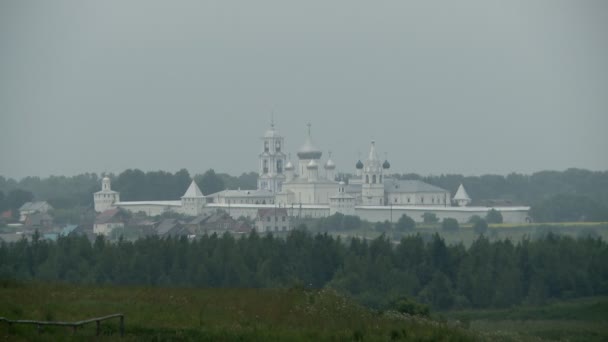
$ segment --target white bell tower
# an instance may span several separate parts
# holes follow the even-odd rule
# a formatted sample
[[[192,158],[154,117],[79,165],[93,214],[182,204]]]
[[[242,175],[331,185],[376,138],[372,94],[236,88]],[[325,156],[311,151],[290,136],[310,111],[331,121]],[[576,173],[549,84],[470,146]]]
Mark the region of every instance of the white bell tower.
[[[368,159],[365,163],[362,174],[362,201],[364,205],[385,205],[384,200],[384,189],[383,168],[381,163],[377,156],[375,148],[375,141],[372,141],[371,144]]]
[[[262,138],[262,151],[259,155],[259,168],[258,189],[267,190],[274,192],[280,192],[282,189],[282,185],[286,178],[285,172],[286,156],[284,152],[284,139],[275,128],[274,119],[271,119],[270,127],[266,132]]]
[[[120,201],[120,197],[118,192],[111,190],[111,181],[109,177],[105,176],[102,180],[102,186],[101,191],[94,193],[94,208],[96,212],[102,212],[109,209],[113,208],[115,203]]]

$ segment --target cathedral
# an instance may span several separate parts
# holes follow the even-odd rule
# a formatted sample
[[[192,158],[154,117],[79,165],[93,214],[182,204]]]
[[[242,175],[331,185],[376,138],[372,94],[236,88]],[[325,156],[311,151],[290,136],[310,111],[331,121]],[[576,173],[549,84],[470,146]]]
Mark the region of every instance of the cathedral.
[[[111,189],[110,178],[104,177],[102,181],[102,189],[94,194],[95,211],[101,212],[108,209],[121,208],[133,212],[142,212],[154,217],[168,211],[195,216],[219,210],[225,211],[234,218],[242,216],[255,219],[259,209],[285,208],[289,216],[308,218],[324,217],[338,213],[357,216],[372,222],[385,221],[405,214],[421,222],[425,213],[433,213],[439,218],[454,218],[461,222],[467,222],[473,215],[484,216],[491,208],[500,211],[506,223],[519,223],[529,221],[528,212],[530,207],[470,207],[471,200],[462,183],[452,198],[450,191],[416,180],[402,180],[390,174],[391,165],[388,160],[379,159],[375,141],[371,141],[366,159],[355,161],[352,173],[346,178],[337,179],[336,166],[329,152],[326,160],[322,160],[323,152],[313,143],[312,128],[308,123],[304,142],[296,152],[297,160],[291,161],[285,151],[285,140],[272,121],[261,139],[260,151],[258,157],[258,173],[257,189],[231,189],[204,196],[193,180],[180,200],[156,201],[120,201],[119,193]]]

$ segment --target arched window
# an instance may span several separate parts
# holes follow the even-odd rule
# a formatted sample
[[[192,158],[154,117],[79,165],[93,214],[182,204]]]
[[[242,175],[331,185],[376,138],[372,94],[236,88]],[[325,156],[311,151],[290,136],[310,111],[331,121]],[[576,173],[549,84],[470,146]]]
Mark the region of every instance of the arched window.
[[[373,175],[372,178],[372,183],[375,184],[376,182],[376,175]]]
[[[366,175],[365,178],[365,183],[368,184],[369,182],[369,175]]]
[[[282,163],[283,161],[279,159],[278,161],[277,159],[277,173],[282,173],[283,167],[283,163]]]
[[[264,152],[269,152],[269,145],[268,141],[265,141],[264,144]]]
[[[379,183],[382,183],[382,175],[380,175],[379,178]]]

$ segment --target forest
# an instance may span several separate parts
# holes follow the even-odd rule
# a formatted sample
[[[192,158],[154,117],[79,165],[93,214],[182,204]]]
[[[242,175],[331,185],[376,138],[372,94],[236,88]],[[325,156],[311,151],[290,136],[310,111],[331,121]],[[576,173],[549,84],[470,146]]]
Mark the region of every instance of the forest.
[[[371,240],[355,238],[345,240],[325,234],[312,234],[303,226],[283,237],[253,233],[237,238],[229,234],[205,236],[199,239],[150,237],[138,240],[109,243],[101,236],[91,243],[85,236],[61,237],[55,243],[35,237],[31,240],[0,244],[0,279],[13,279],[24,281],[64,282],[78,284],[232,288],[332,288],[353,298],[368,307],[383,308],[398,298],[409,298],[440,310],[461,309],[503,308],[518,304],[542,304],[551,299],[565,299],[608,294],[608,245],[600,239],[567,237],[549,234],[542,238],[514,243],[508,240],[490,241],[482,235],[468,249],[461,245],[447,245],[439,235],[424,238],[419,235],[405,237],[396,245],[384,236]]]
[[[608,221],[608,172],[577,169],[570,169],[563,171],[543,171],[528,175],[513,173],[506,176],[498,175],[467,176],[459,175],[422,176],[414,174],[394,175],[402,179],[418,179],[454,192],[460,183],[464,185],[473,201],[472,205],[530,205],[532,218],[537,222]],[[128,169],[117,175],[110,175],[113,189],[121,193],[121,200],[129,201],[144,200],[172,200],[179,199],[187,188],[193,177],[205,195],[226,189],[253,189],[257,187],[257,176],[255,172],[244,173],[237,177],[222,173],[216,173],[212,168],[201,174],[191,175],[185,168],[174,173],[163,171],[152,171],[146,172],[136,169]],[[100,189],[100,176],[94,173],[87,173],[74,176],[26,177],[18,181],[0,176],[0,211],[8,209],[16,209],[22,204],[32,199],[48,201],[55,209],[68,209],[80,207],[91,207],[93,198],[92,194]],[[351,175],[341,174],[340,179],[348,179]]]

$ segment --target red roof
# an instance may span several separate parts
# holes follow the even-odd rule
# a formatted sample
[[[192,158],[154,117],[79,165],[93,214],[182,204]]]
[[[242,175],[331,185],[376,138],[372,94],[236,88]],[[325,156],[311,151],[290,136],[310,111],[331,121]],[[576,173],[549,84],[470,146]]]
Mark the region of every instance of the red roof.
[[[265,208],[261,209],[258,209],[258,217],[277,216],[286,216],[288,215],[287,210],[286,208]]]

